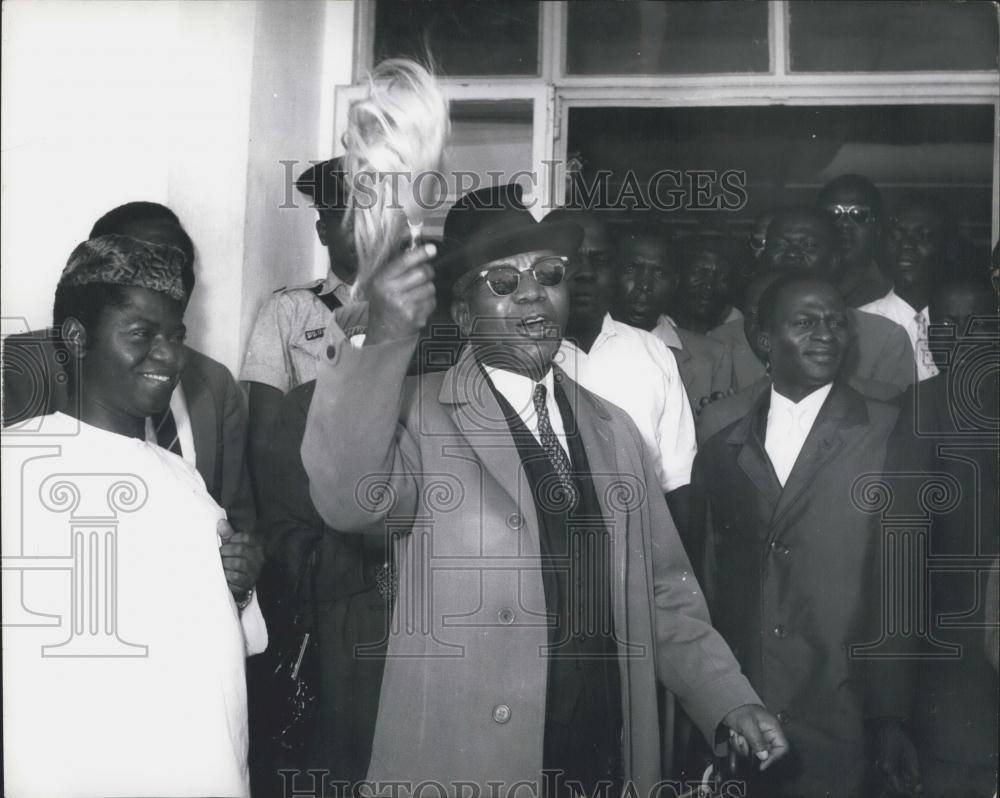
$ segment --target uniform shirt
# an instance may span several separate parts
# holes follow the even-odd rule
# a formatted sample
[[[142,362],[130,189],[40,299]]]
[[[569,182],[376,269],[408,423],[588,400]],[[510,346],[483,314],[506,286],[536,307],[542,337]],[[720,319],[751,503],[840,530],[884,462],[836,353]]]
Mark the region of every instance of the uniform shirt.
[[[939,371],[934,364],[927,343],[929,320],[928,307],[918,311],[897,295],[893,289],[882,298],[861,306],[860,310],[887,318],[904,328],[912,344],[916,363],[917,380],[922,381],[936,375]]]
[[[60,413],[41,417],[37,436],[19,434],[16,442],[35,444],[3,460],[3,590],[4,772],[7,794],[21,796],[248,796],[248,740],[245,656],[263,651],[268,638],[255,596],[241,614],[236,607],[222,568],[216,524],[226,513],[211,499],[197,470],[159,445],[105,431]]]
[[[772,388],[766,428],[765,448],[780,484],[784,486],[822,406],[833,387],[831,383],[814,391],[797,403],[793,402]]]
[[[693,413],[673,355],[663,342],[652,334],[614,320],[606,314],[601,330],[589,353],[585,353],[571,342],[565,339],[554,361],[578,384],[620,407],[631,417],[641,435],[663,491],[669,492],[689,484],[696,448]]]
[[[534,389],[538,383],[528,377],[508,371],[484,365],[484,370],[496,389],[508,402],[541,445],[541,440],[533,398]],[[562,418],[555,397],[553,387],[553,373],[550,368],[540,382],[546,389],[546,399],[545,403],[551,426],[560,444],[568,456],[569,450]]]
[[[324,333],[334,313],[322,299],[331,294],[343,305],[350,299],[350,286],[331,272],[324,280],[318,280],[304,285],[280,289],[262,305],[251,333],[240,376],[242,382],[256,382],[276,388],[284,393],[316,377],[316,367],[324,347]]]

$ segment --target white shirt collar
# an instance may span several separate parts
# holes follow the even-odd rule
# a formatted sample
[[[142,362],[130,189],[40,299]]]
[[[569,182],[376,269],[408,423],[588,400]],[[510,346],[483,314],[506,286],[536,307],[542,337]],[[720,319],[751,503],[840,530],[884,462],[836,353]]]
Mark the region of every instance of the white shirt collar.
[[[833,387],[831,382],[815,390],[798,402],[794,402],[778,392],[772,385],[770,411],[776,413],[784,411],[788,411],[799,419],[807,419],[811,416],[814,420]]]
[[[526,408],[533,408],[533,394],[537,383],[545,386],[548,396],[552,395],[554,381],[552,369],[548,369],[541,381],[537,382],[524,375],[484,364],[483,368],[495,387],[508,401],[519,414]]]
[[[609,313],[606,313],[602,321],[601,330],[596,339],[592,348],[602,341],[614,337],[618,334],[614,321]]]
[[[664,314],[660,316],[654,331],[668,347],[681,350],[683,349],[683,344],[676,330],[677,325],[672,318]]]
[[[927,319],[928,317],[928,307],[919,310],[915,309],[912,305],[895,293],[894,289],[890,289],[883,299],[883,300],[894,304],[898,306],[904,315],[912,316],[915,320],[918,316]]]
[[[331,271],[328,271],[319,293],[322,296],[332,293],[336,294],[338,298],[343,300],[349,297],[352,287]]]

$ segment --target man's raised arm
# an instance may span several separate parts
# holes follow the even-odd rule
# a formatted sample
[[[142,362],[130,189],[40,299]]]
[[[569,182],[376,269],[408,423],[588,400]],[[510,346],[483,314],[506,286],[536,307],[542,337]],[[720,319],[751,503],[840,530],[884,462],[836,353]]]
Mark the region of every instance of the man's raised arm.
[[[310,494],[314,505],[327,524],[341,531],[361,531],[382,520],[390,510],[406,511],[415,507],[420,471],[418,446],[398,421],[405,373],[420,332],[435,308],[433,269],[427,261],[437,252],[432,244],[407,252],[378,270],[365,289],[370,304],[368,329],[363,347],[355,348],[334,322],[327,329],[322,360],[318,368],[316,387],[309,410],[302,448],[302,460],[310,481]]]

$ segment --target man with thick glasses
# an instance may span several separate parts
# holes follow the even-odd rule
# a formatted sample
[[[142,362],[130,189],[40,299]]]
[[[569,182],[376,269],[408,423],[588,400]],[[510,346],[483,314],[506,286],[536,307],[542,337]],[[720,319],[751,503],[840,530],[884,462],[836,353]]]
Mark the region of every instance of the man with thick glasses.
[[[724,642],[710,625],[705,605],[636,427],[623,411],[577,385],[555,362],[569,310],[563,260],[578,248],[582,232],[573,223],[536,223],[514,185],[467,193],[449,213],[444,229],[450,254],[432,266],[433,246],[409,251],[379,270],[368,288],[370,314],[366,341],[356,348],[335,325],[328,329],[301,453],[314,504],[330,527],[355,533],[395,534],[399,580],[368,776],[374,792],[417,793],[421,784],[434,783],[441,794],[514,795],[521,789],[548,796],[591,794],[605,784],[620,794],[625,781],[646,795],[660,777],[660,737],[656,706],[656,678],[674,692],[708,738],[724,727],[766,767],[783,755],[786,741],[778,723],[760,704]],[[450,371],[406,379],[407,364],[435,304],[434,269],[452,286],[452,315],[468,343]]]
[[[876,263],[882,208],[881,194],[875,185],[864,176],[848,174],[838,177],[822,187],[817,198],[817,205],[831,215],[837,227],[842,272],[838,286],[849,307],[859,307],[884,295],[890,286],[880,272]]]

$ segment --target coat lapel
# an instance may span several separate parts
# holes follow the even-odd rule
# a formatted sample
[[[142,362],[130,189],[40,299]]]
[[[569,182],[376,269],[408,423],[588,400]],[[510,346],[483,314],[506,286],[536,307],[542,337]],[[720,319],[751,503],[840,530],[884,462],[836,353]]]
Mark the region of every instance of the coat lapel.
[[[868,417],[863,398],[843,385],[835,384],[823,405],[806,439],[783,489],[772,519],[772,527],[779,521],[814,482],[818,473],[837,453],[844,445],[842,428],[868,422]]]
[[[764,448],[764,433],[770,398],[770,390],[763,392],[754,403],[750,411],[733,430],[726,442],[739,448],[737,463],[756,488],[769,507],[773,508],[777,505],[782,489],[769,458]]]
[[[485,375],[475,358],[470,347],[465,346],[457,363],[445,374],[439,394],[439,401],[448,407],[448,413],[482,466],[503,488],[515,502],[519,502],[520,484],[523,473],[520,457],[507,420],[488,383]]]
[[[191,425],[196,454],[196,466],[205,481],[207,489],[211,494],[216,488],[216,459],[218,455],[216,442],[218,421],[214,402],[207,382],[194,362],[189,362],[182,371],[181,380]]]

